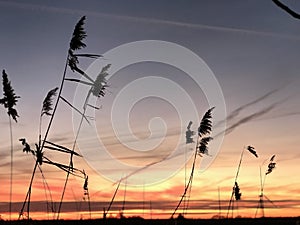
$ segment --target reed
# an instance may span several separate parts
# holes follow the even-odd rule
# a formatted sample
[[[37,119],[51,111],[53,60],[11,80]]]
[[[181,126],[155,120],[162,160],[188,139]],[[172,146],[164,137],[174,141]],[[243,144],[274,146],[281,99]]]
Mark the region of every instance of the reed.
[[[237,170],[234,181],[234,184],[232,190],[231,197],[229,201],[227,213],[227,218],[229,217],[229,213],[231,209],[233,213],[233,202],[234,198],[232,197],[235,197],[235,200],[239,201],[241,198],[240,188],[237,181],[238,179],[239,173],[240,171],[243,158],[245,149],[257,158],[258,158],[258,155],[254,147],[250,146],[248,146],[243,148],[241,153]]]
[[[203,153],[204,154],[208,155],[208,144],[212,139],[212,137],[210,137],[212,129],[212,111],[214,107],[208,110],[204,115],[202,119],[198,128],[198,134],[197,141],[195,147],[195,151],[190,176],[187,183],[185,185],[184,191],[176,207],[171,216],[172,219],[183,201],[187,197],[188,197],[188,201],[185,205],[186,209],[183,210],[186,211],[188,207],[188,203],[189,201],[190,195],[192,189],[192,185],[194,173],[197,155],[198,156],[202,157]],[[190,129],[190,128],[192,124],[190,121],[189,124],[187,128],[186,136],[187,138],[186,143],[193,143],[193,140],[191,140],[191,136],[194,134]],[[188,192],[189,194],[188,196],[186,196]]]
[[[9,220],[11,220],[12,207],[12,203],[13,183],[13,142],[12,119],[17,123],[17,119],[19,116],[17,110],[13,107],[15,107],[20,97],[16,95],[14,90],[11,85],[11,82],[9,81],[7,73],[3,69],[2,74],[3,94],[3,98],[0,99],[0,104],[1,104],[7,109],[7,113],[9,118],[10,138],[10,154],[11,158],[10,169],[10,192],[9,197],[10,195],[9,206]]]
[[[87,107],[91,107],[95,109],[100,109],[97,107],[89,104],[89,99],[91,94],[96,97],[104,97],[107,86],[107,82],[106,78],[108,74],[108,69],[110,68],[110,64],[104,66],[99,74],[94,81],[88,74],[78,67],[80,57],[90,58],[94,59],[102,56],[101,55],[93,54],[78,54],[74,52],[81,49],[86,48],[86,44],[83,41],[87,36],[83,26],[86,18],[84,15],[78,22],[75,27],[73,33],[68,52],[67,64],[72,71],[82,76],[82,79],[70,78],[66,78],[66,67],[63,75],[63,79],[62,83],[65,81],[73,82],[90,86],[90,88],[87,94],[85,101],[83,105],[83,111],[76,108],[66,99],[60,93],[57,101],[61,100],[60,99],[81,115],[81,119],[78,127],[73,145],[70,156],[69,163],[69,171],[67,173],[61,197],[58,209],[57,219],[59,219],[61,209],[63,202],[64,196],[69,178],[70,172],[73,166],[73,153],[75,153],[75,149],[77,141],[83,121],[84,120],[88,123],[90,122],[85,114]],[[60,89],[62,89],[62,85]]]
[[[54,98],[57,94],[58,88],[54,88],[48,92],[42,104],[39,121],[38,143],[35,144],[35,149],[32,149],[27,142],[25,138],[20,138],[19,140],[23,146],[23,152],[32,154],[35,160],[35,164],[33,168],[29,185],[27,193],[21,209],[19,215],[19,220],[23,216],[24,210],[27,202],[27,218],[30,219],[30,205],[31,201],[32,187],[37,168],[39,169],[42,175],[45,186],[49,191],[50,198],[52,199],[51,191],[47,182],[46,181],[42,168],[43,163],[54,166],[66,172],[69,170],[69,166],[54,161],[50,159],[44,154],[45,150],[44,149],[60,152],[68,154],[72,154],[77,156],[81,156],[77,153],[74,153],[69,149],[65,147],[46,140],[42,136],[42,123],[44,116],[49,116],[53,115],[53,102]],[[83,171],[77,169],[73,169],[72,174],[79,177],[83,178]],[[51,207],[53,213],[54,209],[53,203]],[[42,149],[42,142],[44,145]]]

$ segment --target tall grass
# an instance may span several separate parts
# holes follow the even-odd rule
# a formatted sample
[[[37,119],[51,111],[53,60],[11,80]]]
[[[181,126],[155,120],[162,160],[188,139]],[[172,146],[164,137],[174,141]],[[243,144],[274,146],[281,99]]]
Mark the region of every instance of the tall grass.
[[[5,105],[3,106],[7,109],[7,113],[9,118],[10,138],[10,143],[11,147],[10,152],[11,159],[10,168],[10,192],[9,197],[10,195],[9,206],[9,218],[11,221],[12,207],[12,203],[13,183],[13,141],[12,122],[12,118],[16,123],[19,116],[17,110],[14,108],[20,97],[16,95],[14,90],[11,85],[11,83],[8,78],[8,76],[5,71],[4,69],[2,72],[3,96],[3,97],[4,98],[0,99],[0,104]]]
[[[83,170],[75,168],[73,164],[73,156],[80,156],[75,150],[76,143],[83,120],[89,121],[85,114],[87,106],[98,108],[89,104],[88,105],[88,100],[91,95],[98,97],[104,96],[107,85],[106,78],[110,65],[105,66],[95,80],[94,80],[81,69],[78,66],[79,62],[79,58],[90,58],[94,59],[102,56],[101,55],[93,54],[81,54],[76,52],[86,47],[86,45],[83,41],[87,36],[83,26],[86,18],[84,15],[76,24],[70,41],[69,47],[60,85],[60,86],[49,91],[43,103],[40,116],[38,144],[35,144],[37,150],[31,150],[29,145],[24,141],[24,151],[28,153],[31,152],[35,157],[35,164],[30,182],[29,187],[20,215],[22,215],[26,202],[28,202],[27,213],[29,219],[31,189],[34,177],[37,167],[42,165],[44,163],[55,166],[67,173],[58,209],[57,214],[57,220],[59,217],[68,180],[70,175],[75,175],[85,180],[84,190],[88,192],[87,185],[88,177]],[[72,109],[81,115],[81,121],[71,150],[65,147],[49,141],[48,136],[60,101],[64,102]],[[62,96],[65,81],[81,84],[88,85],[90,88],[83,106],[83,112],[72,105],[67,99]],[[65,153],[70,154],[69,165],[65,165],[54,161],[44,155],[44,148]],[[42,136],[42,120],[43,116],[50,116],[50,118],[43,137]],[[70,78],[66,78],[68,66],[72,72],[81,75],[83,79]],[[55,102],[53,102],[55,96],[57,96]]]
[[[247,146],[242,149],[237,170],[234,181],[234,184],[232,190],[231,197],[229,201],[227,213],[227,218],[229,217],[229,213],[231,209],[233,213],[233,206],[234,196],[237,201],[241,199],[240,189],[238,185],[238,178],[241,167],[242,162],[244,154],[245,149],[249,151],[249,152],[257,158],[258,158],[258,155],[254,147],[250,146]]]
[[[40,115],[38,139],[38,143],[35,144],[35,149],[33,150],[27,142],[25,138],[18,139],[24,147],[22,152],[30,153],[34,156],[35,162],[30,181],[28,190],[19,215],[19,220],[23,213],[27,202],[27,216],[30,220],[30,206],[32,189],[33,181],[38,167],[42,175],[45,186],[49,191],[50,198],[52,199],[50,189],[47,183],[43,172],[41,167],[43,163],[54,166],[66,172],[68,171],[69,166],[55,162],[44,155],[44,151],[41,145],[42,140],[46,149],[60,152],[68,154],[73,154],[77,156],[81,156],[78,154],[73,152],[69,149],[65,147],[46,140],[42,136],[42,122],[44,116],[49,116],[53,115],[53,100],[57,93],[58,88],[54,88],[48,92],[42,104]],[[76,175],[83,178],[83,171],[74,168],[72,174]],[[55,206],[51,205],[52,213]]]
[[[270,159],[268,164],[266,172],[263,175],[262,172],[262,167],[265,163],[267,160],[264,161],[260,167],[260,190],[259,201],[257,209],[255,214],[255,218],[256,218],[258,211],[259,207],[261,209],[262,213],[262,217],[265,217],[264,208],[264,198],[267,198],[267,200],[273,204],[276,207],[273,202],[269,199],[264,195],[264,188],[267,175],[271,173],[275,169],[276,165],[275,159],[275,155],[273,155]]]
[[[212,129],[212,110],[215,108],[213,107],[206,112],[202,118],[202,119],[198,128],[198,135],[194,153],[193,162],[189,179],[185,186],[184,192],[183,193],[176,207],[171,216],[172,219],[185,198],[188,197],[188,201],[189,201],[190,196],[192,188],[192,185],[195,167],[196,161],[197,156],[202,156],[202,154],[208,154],[208,144],[212,139],[210,136]],[[186,134],[187,139],[186,141],[187,143],[191,143],[194,142],[190,139],[193,133],[190,132],[191,121],[188,126],[188,130]],[[186,211],[188,207],[188,202],[185,205],[186,209],[183,211]],[[186,196],[188,192],[189,194],[190,195]]]
[[[62,97],[60,92],[59,94],[58,100],[62,100],[81,115],[81,119],[76,134],[73,144],[70,156],[69,163],[69,168],[66,177],[60,201],[58,211],[57,219],[59,219],[61,209],[70,173],[71,173],[73,165],[73,153],[75,153],[75,149],[77,141],[83,121],[86,120],[89,124],[89,122],[85,114],[87,107],[91,107],[95,109],[99,109],[97,107],[89,104],[89,99],[91,95],[98,97],[103,97],[105,94],[105,90],[107,86],[106,76],[108,75],[108,69],[110,68],[110,64],[104,66],[98,76],[94,80],[81,69],[78,66],[79,61],[79,57],[94,58],[102,57],[101,55],[93,54],[76,54],[75,51],[82,49],[86,47],[86,45],[83,41],[87,36],[83,26],[86,18],[84,16],[79,20],[74,29],[68,52],[67,63],[66,63],[72,71],[77,73],[81,75],[83,79],[66,78],[66,66],[65,68],[62,81],[62,85],[60,89],[61,90],[63,86],[63,82],[67,81],[90,86],[90,88],[87,94],[86,99],[83,105],[83,112],[74,107],[69,101]]]

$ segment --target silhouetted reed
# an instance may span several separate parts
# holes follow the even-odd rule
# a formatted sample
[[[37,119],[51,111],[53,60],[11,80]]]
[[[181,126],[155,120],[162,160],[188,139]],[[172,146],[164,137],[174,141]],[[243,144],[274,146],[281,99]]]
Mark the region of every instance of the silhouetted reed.
[[[3,96],[4,97],[0,99],[0,104],[1,104],[7,109],[7,113],[9,118],[10,136],[11,153],[10,174],[10,192],[9,197],[10,195],[9,208],[9,217],[11,221],[12,206],[12,202],[13,184],[13,137],[12,128],[11,117],[16,123],[17,121],[17,117],[19,117],[17,110],[14,108],[16,105],[18,101],[19,96],[16,95],[14,90],[11,85],[11,83],[8,79],[8,75],[6,73],[4,69],[2,72]]]
[[[239,196],[240,189],[237,182],[241,166],[241,165],[243,158],[245,148],[247,150],[253,155],[257,158],[258,158],[258,155],[254,147],[250,146],[245,147],[247,148],[244,147],[241,153],[239,162],[237,170],[234,181],[234,184],[232,190],[231,199],[230,197],[227,213],[227,219],[229,215],[229,212],[231,209],[233,213],[233,204],[234,196],[236,201],[241,200],[241,192]]]
[[[193,179],[196,161],[197,156],[198,156],[202,157],[202,153],[208,155],[208,143],[213,139],[210,136],[212,129],[212,116],[211,114],[214,107],[213,107],[206,112],[202,118],[202,119],[198,128],[198,134],[193,161],[191,172],[188,182],[185,184],[185,188],[183,193],[176,207],[171,216],[172,219],[180,206],[182,202],[186,197],[190,198],[190,194],[186,196],[188,192],[191,193]],[[192,123],[193,122],[189,122],[189,125],[187,126],[186,139],[187,137],[186,143],[193,143],[193,141],[191,138],[194,133],[190,130]],[[188,207],[188,204],[189,203],[185,204],[186,209],[183,210],[186,211]]]
[[[255,215],[256,218],[258,211],[259,207],[260,208],[262,212],[262,217],[266,216],[265,215],[264,210],[264,198],[267,198],[267,200],[273,204],[276,207],[273,202],[269,199],[264,195],[264,189],[266,178],[268,174],[272,173],[276,166],[276,162],[274,162],[275,158],[275,155],[273,155],[270,159],[265,173],[263,175],[262,172],[262,168],[261,168],[265,163],[267,160],[264,161],[260,167],[260,190],[259,201],[257,209]]]
[[[27,153],[31,153],[34,157],[35,163],[30,181],[28,190],[26,196],[19,214],[19,220],[23,216],[24,210],[27,202],[27,216],[30,220],[30,204],[32,189],[33,182],[37,168],[39,168],[46,186],[49,191],[49,195],[51,196],[51,203],[52,201],[52,197],[50,189],[47,183],[41,167],[43,163],[45,163],[56,167],[66,172],[69,172],[69,165],[65,165],[54,161],[50,159],[44,155],[44,151],[41,144],[42,143],[44,144],[43,148],[51,150],[68,154],[72,154],[77,156],[81,156],[79,154],[74,152],[66,147],[54,143],[46,140],[42,138],[42,124],[43,116],[50,116],[54,114],[52,113],[53,107],[53,99],[56,95],[58,88],[53,88],[55,89],[50,90],[46,96],[43,102],[41,111],[40,116],[38,140],[38,144],[35,144],[35,149],[33,150],[27,142],[25,138],[20,138],[19,140],[24,147],[23,152]],[[84,178],[83,174],[85,174],[80,170],[72,167],[72,174],[79,177]],[[51,205],[52,213],[54,208],[55,206]]]
[[[73,109],[81,115],[81,119],[77,130],[76,135],[71,152],[69,162],[69,170],[72,170],[73,164],[73,156],[72,152],[75,152],[75,149],[77,141],[83,121],[84,120],[89,123],[87,116],[85,115],[87,107],[91,107],[95,109],[100,109],[97,107],[89,104],[89,99],[91,94],[96,97],[103,97],[105,94],[105,90],[107,86],[107,82],[106,78],[110,64],[104,66],[94,81],[88,74],[78,67],[79,61],[79,57],[96,58],[101,57],[101,55],[93,54],[78,54],[74,53],[75,51],[86,47],[86,45],[83,41],[87,36],[83,26],[85,20],[85,16],[83,16],[76,25],[70,42],[70,46],[68,52],[68,57],[66,65],[68,65],[71,70],[81,75],[84,79],[67,78],[65,77],[66,73],[66,67],[63,76],[63,82],[68,81],[86,85],[91,86],[88,92],[84,103],[83,104],[83,111],[81,111],[72,105],[69,101],[59,94],[59,98],[69,105]],[[66,176],[65,182],[59,205],[57,219],[59,219],[61,209],[69,177],[70,173],[69,171]]]
[[[106,219],[106,217],[108,213],[109,212],[112,205],[119,189],[122,179],[120,179],[117,186],[115,191],[110,202],[108,207],[106,211],[104,207],[103,215],[103,219]]]

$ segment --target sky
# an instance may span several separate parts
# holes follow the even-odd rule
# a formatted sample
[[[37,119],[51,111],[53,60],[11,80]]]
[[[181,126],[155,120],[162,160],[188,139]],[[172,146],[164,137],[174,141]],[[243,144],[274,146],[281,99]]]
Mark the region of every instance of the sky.
[[[103,208],[107,208],[120,180],[120,186],[108,216],[116,216],[122,208],[125,195],[125,216],[141,216],[145,218],[170,218],[184,190],[186,180],[190,173],[195,143],[185,144],[186,125],[192,120],[192,130],[196,131],[205,112],[212,107],[213,139],[209,145],[209,155],[197,156],[196,165],[187,218],[210,218],[220,213],[225,217],[242,151],[243,155],[238,181],[242,194],[241,201],[236,202],[232,216],[255,217],[260,191],[260,167],[264,175],[270,157],[275,154],[276,169],[265,177],[265,216],[299,216],[300,198],[299,151],[299,86],[300,22],[281,10],[271,0],[231,1],[212,0],[166,1],[126,0],[98,1],[94,0],[82,1],[75,0],[51,1],[1,1],[0,2],[1,43],[0,47],[0,69],[5,69],[16,93],[20,98],[16,107],[20,116],[17,123],[13,122],[13,172],[12,219],[16,219],[27,192],[34,164],[34,157],[22,151],[23,147],[17,139],[25,137],[32,148],[38,140],[39,119],[42,103],[48,91],[60,85],[70,41],[75,24],[83,15],[87,17],[84,27],[88,35],[84,41],[88,46],[78,53],[102,54],[100,59],[80,59],[79,67],[95,79],[103,67],[110,64],[106,95],[98,99],[91,97],[89,102],[100,109],[88,108],[89,124],[84,121],[79,133],[76,149],[82,156],[75,159],[74,166],[85,171],[89,176],[89,191],[93,218],[102,218]],[[48,212],[50,198],[55,202],[59,202],[66,174],[55,167],[42,164],[44,179],[38,170],[33,183],[31,200],[32,206],[30,216],[34,219],[55,219],[55,213]],[[6,110],[2,105],[0,111],[0,216],[5,219],[9,218],[8,207],[10,188],[10,143],[9,122]],[[72,148],[78,126],[80,115],[61,100],[47,139],[60,145]],[[83,179],[70,175],[60,218],[89,218],[87,198],[84,194]],[[61,95],[81,111],[88,91],[88,86],[66,81]],[[43,154],[53,161],[68,164],[69,156],[46,149]],[[300,2],[285,0],[286,4],[300,13]],[[254,146],[259,156],[255,157],[244,149],[249,145]],[[67,78],[82,79],[79,75],[67,69]],[[42,126],[43,135],[50,118],[44,116]],[[51,190],[51,196],[45,189],[45,179]],[[181,206],[176,213],[182,212]]]

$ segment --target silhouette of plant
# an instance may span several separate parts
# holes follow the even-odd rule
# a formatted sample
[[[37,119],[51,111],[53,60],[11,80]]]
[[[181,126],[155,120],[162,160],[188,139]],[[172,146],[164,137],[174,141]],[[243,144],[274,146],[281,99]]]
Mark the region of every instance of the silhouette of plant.
[[[86,173],[73,167],[73,156],[81,156],[75,152],[75,148],[80,129],[82,125],[83,120],[85,120],[89,123],[87,116],[85,115],[87,106],[96,109],[100,109],[97,107],[89,104],[89,97],[92,95],[96,97],[104,97],[106,88],[108,87],[106,78],[110,64],[104,66],[95,80],[94,80],[81,69],[79,67],[79,58],[90,58],[94,59],[102,56],[101,55],[95,54],[79,54],[75,52],[86,47],[86,45],[83,41],[87,36],[83,26],[86,18],[84,15],[75,26],[70,43],[62,77],[61,83],[59,88],[52,89],[47,95],[44,101],[40,116],[39,141],[34,152],[34,156],[36,157],[36,162],[33,171],[27,195],[24,202],[24,205],[21,211],[22,213],[28,197],[28,219],[29,217],[29,211],[31,188],[37,166],[38,168],[43,163],[52,164],[67,173],[63,190],[59,204],[57,215],[57,219],[59,219],[62,204],[68,180],[70,174],[81,177],[85,179]],[[72,149],[69,149],[63,146],[48,141],[48,135],[51,128],[58,105],[61,100],[81,115],[81,119],[73,145]],[[73,106],[67,99],[62,96],[62,92],[65,81],[73,82],[90,86],[86,99],[83,105],[83,111],[80,110]],[[64,152],[70,155],[69,165],[65,165],[55,162],[44,156],[44,148],[52,150]],[[43,139],[41,134],[42,124],[42,117],[45,115],[50,117]],[[68,66],[71,71],[81,75],[83,79],[70,78],[66,78],[67,70]],[[26,153],[32,152],[25,143],[23,151],[28,152]],[[57,95],[55,103],[53,105],[53,98]]]
[[[39,130],[39,147],[41,144],[41,136],[42,122],[42,118],[45,114],[45,116],[50,116],[52,115],[51,111],[53,110],[53,98],[57,95],[58,87],[56,87],[48,92],[43,102],[41,111],[40,115]]]
[[[12,128],[11,117],[17,124],[17,117],[19,117],[17,110],[14,108],[16,105],[18,101],[19,96],[16,95],[14,90],[11,85],[11,83],[8,79],[8,75],[6,73],[4,69],[2,72],[3,96],[3,97],[4,98],[0,99],[0,104],[4,105],[4,106],[7,110],[8,115],[9,119],[10,134],[11,154],[10,175],[10,194],[9,211],[10,215],[9,217],[11,221],[12,206],[12,202],[13,182],[13,137]]]
[[[91,209],[90,198],[88,186],[88,176],[83,169],[84,181],[83,187],[84,193],[84,199],[85,201],[85,196],[87,196],[88,200],[88,204],[89,210],[90,220],[91,218]]]
[[[256,157],[258,158],[258,155],[254,148],[255,147],[249,146],[248,145],[247,150],[251,153]]]
[[[191,121],[190,121],[187,127],[186,136],[186,144],[194,143],[193,137],[195,134],[195,132],[191,130],[191,126],[193,122]]]
[[[24,147],[22,152],[30,153],[34,156],[35,160],[35,164],[33,169],[31,178],[28,190],[19,215],[19,220],[23,213],[27,202],[27,216],[30,220],[30,205],[31,193],[33,182],[37,168],[39,168],[46,186],[49,191],[52,200],[50,189],[47,183],[42,170],[42,164],[44,163],[55,166],[63,171],[68,172],[69,166],[58,163],[51,160],[44,155],[44,151],[41,147],[42,137],[41,133],[42,123],[43,116],[49,116],[53,115],[52,110],[53,103],[53,99],[56,95],[58,88],[54,88],[48,92],[43,102],[41,111],[40,115],[39,134],[38,144],[35,144],[35,150],[32,150],[30,146],[27,142],[25,138],[20,138],[19,140]],[[43,139],[44,148],[48,149],[69,154],[73,154],[77,156],[81,156],[77,153],[75,153],[71,150],[65,147],[51,142]],[[72,174],[76,175],[83,178],[83,171],[73,168]],[[53,212],[54,207],[51,199],[51,207]]]
[[[185,184],[185,188],[183,193],[176,207],[171,216],[172,219],[173,217],[180,206],[182,202],[187,197],[186,195],[188,191],[189,193],[188,198],[190,197],[195,167],[197,155],[201,156],[202,158],[202,154],[204,154],[208,155],[208,147],[207,147],[210,140],[213,140],[210,136],[212,129],[212,116],[211,114],[214,107],[208,110],[204,115],[202,119],[198,128],[198,134],[193,161],[191,172],[188,182]],[[192,124],[190,121],[189,124],[187,128],[189,132]],[[191,143],[194,141],[189,139],[185,141]],[[189,203],[185,204],[186,209],[183,210],[186,211],[188,207],[188,204]],[[192,137],[188,135],[188,139]],[[192,134],[194,133],[189,133]]]
[[[274,154],[271,158],[269,163],[268,166],[267,170],[265,174],[266,175],[270,174],[273,170],[275,168],[276,164],[277,163],[273,162],[275,158],[275,156]]]
[[[266,178],[268,174],[272,173],[273,169],[275,169],[276,163],[275,161],[274,163],[275,155],[273,155],[270,159],[267,168],[266,173],[265,171],[264,176],[263,178],[262,172],[262,168],[261,168],[265,163],[267,160],[264,161],[260,167],[260,189],[259,202],[255,215],[256,218],[258,212],[258,208],[261,208],[262,212],[262,217],[264,217],[265,216],[264,211],[264,196],[269,201],[276,207],[273,202],[264,195],[264,189]]]
[[[20,96],[16,96],[16,95],[13,88],[12,89],[11,83],[8,79],[8,75],[6,73],[4,69],[2,72],[3,96],[5,96],[1,99],[0,100],[0,104],[3,104],[6,109],[7,107],[7,112],[10,117],[17,122],[17,117],[19,117],[19,116],[16,109],[14,107],[18,101],[18,98],[20,98]]]
[[[106,217],[108,213],[109,212],[112,205],[119,189],[122,179],[120,179],[117,186],[115,191],[110,202],[108,207],[106,211],[104,207],[103,215],[103,219],[106,219]]]
[[[242,192],[241,194],[239,186],[237,182],[235,182],[234,190],[235,200],[237,200],[237,201],[241,199],[241,198]]]
[[[254,147],[250,146],[245,147],[247,148],[244,147],[241,153],[239,162],[235,178],[234,183],[232,190],[231,198],[230,199],[227,212],[227,219],[229,215],[229,211],[232,210],[233,212],[233,198],[235,195],[235,199],[237,200],[241,200],[239,199],[241,198],[237,199],[237,191],[236,193],[237,189],[239,193],[239,187],[237,181],[240,170],[243,157],[244,152],[245,148],[247,150],[253,155],[257,158],[258,158],[258,155]],[[238,189],[236,188],[238,187]],[[242,196],[238,196],[240,197]]]
[[[32,150],[29,144],[27,143],[25,138],[20,138],[22,139],[19,139],[24,147],[23,152],[30,153],[35,157],[35,164],[30,182],[29,188],[19,215],[19,220],[23,214],[26,203],[27,201],[27,215],[29,220],[30,218],[30,206],[31,190],[36,169],[38,167],[41,173],[50,195],[51,201],[51,208],[53,213],[54,211],[54,206],[52,200],[51,192],[45,178],[41,167],[43,163],[54,166],[66,172],[68,172],[69,166],[56,162],[53,161],[46,157],[39,147],[39,145],[35,143],[35,150]],[[47,149],[65,153],[69,154],[73,151],[63,146],[47,141],[45,143],[49,145],[46,145],[43,147]],[[84,171],[73,167],[73,171],[72,170],[71,174],[81,178],[85,179],[86,175]],[[73,154],[80,157],[82,156],[77,153]]]
[[[81,115],[81,119],[79,125],[73,145],[71,155],[70,153],[69,168],[70,172],[67,173],[64,186],[59,205],[58,210],[58,214],[57,219],[59,219],[61,209],[70,173],[73,167],[73,152],[75,152],[75,149],[80,130],[84,119],[89,123],[87,116],[85,115],[87,107],[91,107],[95,109],[100,109],[97,107],[89,104],[89,99],[91,94],[96,97],[102,97],[105,95],[105,91],[108,85],[107,84],[106,76],[108,75],[108,69],[110,68],[110,64],[104,66],[99,74],[95,80],[94,80],[81,69],[78,67],[79,61],[79,57],[93,58],[94,59],[102,56],[101,55],[93,54],[78,54],[74,52],[81,49],[86,48],[86,44],[83,41],[87,36],[83,26],[86,18],[87,17],[83,16],[76,25],[74,29],[68,52],[67,63],[66,61],[65,70],[63,76],[62,83],[56,104],[54,108],[54,114],[57,104],[60,99]],[[86,85],[90,86],[87,96],[83,105],[83,111],[81,111],[76,108],[66,99],[61,95],[61,89],[62,91],[64,81],[68,81]],[[85,79],[66,78],[66,74],[67,64],[72,71],[80,74]],[[49,130],[51,125],[49,124]]]
[[[67,78],[64,80],[72,81],[85,84],[90,86],[90,88],[86,97],[86,99],[83,106],[83,110],[82,114],[80,111],[81,117],[81,119],[79,125],[77,129],[76,136],[73,143],[72,150],[73,153],[76,153],[75,150],[76,145],[82,125],[84,119],[88,122],[89,122],[86,116],[85,117],[86,110],[88,106],[93,108],[95,109],[99,109],[99,108],[93,105],[89,104],[89,99],[91,94],[97,98],[104,97],[105,93],[106,87],[108,87],[106,78],[108,75],[108,69],[109,69],[111,65],[109,64],[105,66],[104,66],[94,82],[90,83],[87,83],[83,81],[75,79]],[[58,212],[58,218],[59,220],[59,215],[63,200],[64,195],[66,188],[69,176],[69,173],[67,173],[65,184],[63,190]],[[70,165],[70,169],[72,170],[73,164],[73,155],[71,152],[69,161]],[[91,212],[90,203],[90,198],[88,190],[84,193],[88,195],[89,212],[90,210]],[[87,182],[88,177],[87,175],[86,180]]]

